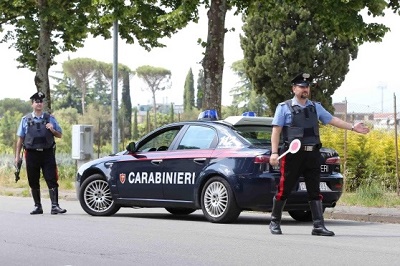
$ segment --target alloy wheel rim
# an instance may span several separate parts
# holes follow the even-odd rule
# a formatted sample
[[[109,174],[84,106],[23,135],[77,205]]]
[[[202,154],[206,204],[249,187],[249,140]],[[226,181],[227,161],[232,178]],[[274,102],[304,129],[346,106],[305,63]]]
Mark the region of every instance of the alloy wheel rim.
[[[207,188],[205,192],[204,199],[204,205],[207,212],[211,217],[219,217],[224,214],[227,208],[228,202],[228,193],[226,187],[220,182],[212,182]]]
[[[84,198],[86,206],[91,210],[97,212],[102,212],[106,211],[112,206],[113,202],[112,195],[107,182],[103,180],[97,180],[95,181],[90,183],[86,188],[84,194]]]

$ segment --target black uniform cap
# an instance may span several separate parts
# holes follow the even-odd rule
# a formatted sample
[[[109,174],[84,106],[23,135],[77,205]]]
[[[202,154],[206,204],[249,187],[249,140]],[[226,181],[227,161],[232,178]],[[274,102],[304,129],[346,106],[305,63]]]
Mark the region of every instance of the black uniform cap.
[[[30,97],[30,98],[32,101],[37,100],[43,100],[41,99],[45,98],[45,94],[41,92],[37,92]]]
[[[292,85],[303,86],[309,86],[312,82],[312,78],[310,74],[306,73],[299,73],[298,75],[294,77],[291,81]]]

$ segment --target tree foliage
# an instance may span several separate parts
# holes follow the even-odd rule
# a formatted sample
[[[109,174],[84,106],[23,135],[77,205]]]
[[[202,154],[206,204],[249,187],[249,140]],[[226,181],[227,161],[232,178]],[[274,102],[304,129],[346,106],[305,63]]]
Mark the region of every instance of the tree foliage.
[[[241,44],[244,51],[246,71],[252,83],[253,88],[259,93],[267,94],[268,104],[273,111],[277,104],[291,97],[290,80],[297,74],[302,71],[311,73],[316,83],[315,87],[311,92],[311,99],[319,101],[329,110],[333,109],[330,97],[344,80],[348,70],[349,62],[357,57],[358,45],[368,41],[381,41],[388,28],[384,25],[373,23],[365,23],[359,12],[366,6],[371,15],[383,15],[382,11],[386,6],[386,1],[321,1],[312,3],[308,0],[298,1],[255,1],[245,19],[244,34],[241,39]]]
[[[131,71],[128,67],[124,66],[126,67],[122,67],[122,72],[123,82],[122,91],[121,104],[120,111],[121,109],[120,116],[121,116],[119,120],[121,122],[120,131],[122,135],[122,136],[123,141],[126,137],[129,140],[132,136],[132,130],[131,126],[132,122],[131,120],[132,116],[132,107],[130,89],[130,81]]]
[[[57,110],[69,108],[75,108],[78,112],[82,114],[81,92],[75,85],[71,78],[70,78],[62,72],[63,77],[60,78],[56,76],[51,76],[52,79],[54,79],[55,83],[51,91],[53,98],[52,109]]]
[[[21,66],[36,71],[35,82],[37,90],[46,93],[47,108],[51,109],[51,99],[48,72],[50,66],[55,64],[54,57],[64,51],[73,51],[82,46],[88,35],[101,36],[107,39],[112,38],[110,28],[118,21],[119,36],[130,44],[137,42],[149,51],[152,47],[164,47],[158,40],[164,37],[169,37],[179,29],[187,25],[189,21],[197,19],[196,5],[189,4],[182,6],[182,0],[160,1],[149,1],[137,0],[123,1],[101,0],[39,0],[35,1],[3,0],[0,3],[0,32],[6,29],[5,33],[0,38],[1,42],[9,42],[11,46],[16,48],[20,55],[17,59]]]
[[[24,101],[20,99],[9,98],[5,98],[0,100],[0,114],[4,114],[7,111],[11,111],[9,112],[14,113],[18,112],[24,114],[24,115],[30,112],[32,112],[32,108],[31,103],[28,99],[28,101]]]
[[[201,110],[203,105],[202,106],[203,99],[203,95],[205,84],[204,75],[204,71],[201,69],[198,74],[197,83],[196,103],[196,107]]]
[[[239,115],[244,112],[249,111],[254,111],[259,116],[265,116],[268,108],[265,94],[257,95],[257,93],[252,89],[250,81],[245,72],[244,64],[244,60],[240,60],[233,63],[231,67],[234,72],[240,79],[240,80],[234,88],[232,88],[230,92],[233,97],[232,107],[231,105],[232,110],[236,110],[233,115]]]
[[[9,150],[14,150],[14,146],[16,142],[16,134],[22,115],[20,112],[16,111],[7,110],[7,111],[3,113],[2,117],[0,119],[0,147],[5,147],[7,148],[2,150],[3,152]],[[8,148],[9,148],[12,147],[12,149],[7,149]]]
[[[192,108],[194,107],[194,81],[192,69],[190,67],[190,69],[187,74],[185,81],[184,88],[183,99],[184,111],[188,111],[193,109]]]
[[[76,86],[81,92],[81,103],[82,113],[85,114],[85,107],[88,84],[91,82],[93,76],[96,70],[97,61],[93,59],[89,58],[79,58],[65,61],[64,61],[62,65],[64,73],[73,80]]]

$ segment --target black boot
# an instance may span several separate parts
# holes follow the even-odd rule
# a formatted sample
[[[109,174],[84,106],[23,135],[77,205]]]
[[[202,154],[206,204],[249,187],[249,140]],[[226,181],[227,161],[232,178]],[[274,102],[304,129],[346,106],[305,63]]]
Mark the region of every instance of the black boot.
[[[282,214],[283,209],[286,203],[286,200],[276,200],[275,196],[273,199],[273,207],[271,215],[271,221],[269,227],[270,230],[272,234],[282,234],[282,232],[280,226]]]
[[[31,189],[31,193],[34,200],[35,206],[34,210],[29,213],[32,215],[39,214],[43,214],[43,211],[41,203],[41,196],[40,189]]]
[[[323,211],[322,202],[319,200],[312,200],[314,201],[310,201],[310,208],[312,213],[313,223],[312,235],[327,236],[335,236],[334,232],[330,231],[329,230],[325,228],[323,215]]]
[[[51,202],[51,214],[60,214],[65,213],[68,211],[65,209],[63,209],[59,207],[58,200],[58,188],[51,188],[53,189],[49,189],[49,191]]]

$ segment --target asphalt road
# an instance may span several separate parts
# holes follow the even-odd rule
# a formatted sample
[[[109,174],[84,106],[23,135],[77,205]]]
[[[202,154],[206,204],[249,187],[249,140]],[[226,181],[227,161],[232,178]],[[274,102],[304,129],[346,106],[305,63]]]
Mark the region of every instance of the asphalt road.
[[[110,217],[93,217],[84,213],[77,200],[60,200],[60,205],[69,211],[63,215],[50,215],[50,203],[48,199],[43,200],[45,214],[41,215],[29,215],[33,204],[31,198],[9,197],[0,196],[0,219],[1,223],[0,244],[0,265],[72,265],[76,266],[107,265],[266,265],[395,265],[400,262],[400,252],[398,245],[400,238],[400,224],[392,224],[326,219],[326,226],[337,234],[333,237],[311,236],[311,223],[298,223],[285,214],[282,224],[283,236],[271,235],[268,229],[269,213],[243,212],[235,224],[213,224],[207,221],[200,211],[185,217],[176,217],[159,208],[149,209],[125,209]]]

